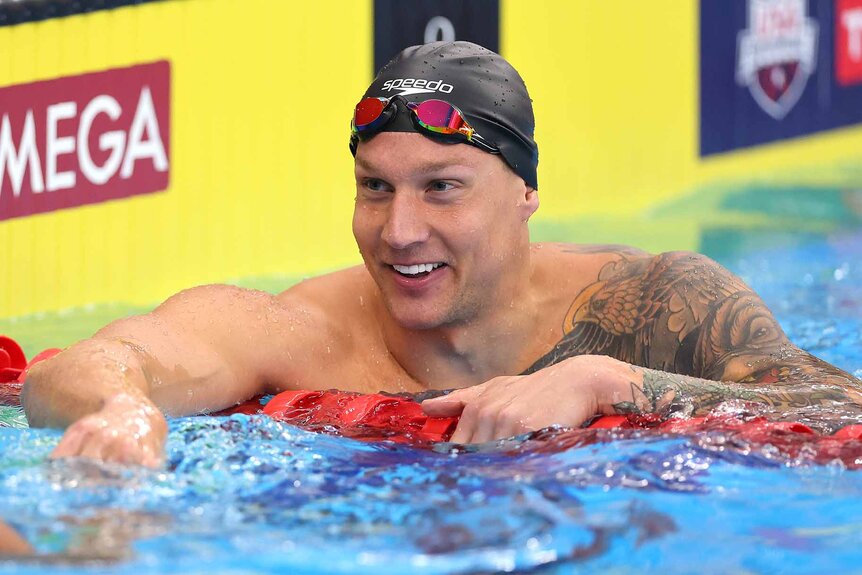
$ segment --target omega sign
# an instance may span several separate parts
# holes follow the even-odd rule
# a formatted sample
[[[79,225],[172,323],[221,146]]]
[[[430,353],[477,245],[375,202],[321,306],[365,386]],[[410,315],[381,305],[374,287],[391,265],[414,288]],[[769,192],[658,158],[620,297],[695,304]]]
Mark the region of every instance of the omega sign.
[[[170,65],[166,60],[153,63],[2,88],[0,94],[0,220],[40,213],[164,190],[168,187],[170,164]]]

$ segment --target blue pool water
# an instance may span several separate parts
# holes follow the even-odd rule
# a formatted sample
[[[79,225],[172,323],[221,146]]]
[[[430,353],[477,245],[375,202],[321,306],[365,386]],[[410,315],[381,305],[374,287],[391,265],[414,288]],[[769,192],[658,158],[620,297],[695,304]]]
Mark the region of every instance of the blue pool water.
[[[768,448],[750,450],[714,432],[695,437],[612,431],[593,431],[579,448],[553,449],[553,440],[513,440],[467,453],[453,453],[445,444],[429,451],[388,443],[367,443],[306,431],[259,416],[181,418],[171,422],[168,468],[154,471],[71,460],[48,462],[46,456],[59,439],[59,432],[0,427],[0,518],[17,528],[41,553],[66,555],[49,563],[0,562],[0,573],[62,572],[111,573],[467,573],[514,570],[541,573],[733,573],[793,573],[854,572],[862,568],[862,471],[847,470],[842,463],[813,464],[804,452],[791,460]],[[862,368],[862,234],[835,237],[798,247],[762,251],[724,261],[760,292],[795,342],[860,377]]]

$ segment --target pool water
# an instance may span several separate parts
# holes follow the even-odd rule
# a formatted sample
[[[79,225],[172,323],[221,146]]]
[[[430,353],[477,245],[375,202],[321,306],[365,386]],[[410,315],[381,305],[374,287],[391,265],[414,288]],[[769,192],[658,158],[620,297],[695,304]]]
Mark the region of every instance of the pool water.
[[[665,573],[806,573],[859,571],[862,560],[862,473],[838,461],[816,463],[804,447],[791,458],[768,445],[751,448],[718,429],[693,436],[639,431],[596,430],[546,433],[487,445],[465,453],[442,443],[428,450],[385,442],[369,443],[301,429],[260,416],[200,417],[171,420],[166,470],[155,471],[77,460],[49,461],[45,458],[60,437],[57,431],[26,429],[18,411],[7,407],[0,416],[8,427],[0,427],[0,518],[18,529],[48,559],[0,563],[0,573],[60,572],[113,573],[467,573],[516,570],[541,573],[658,571]],[[794,342],[857,376],[862,376],[862,233],[832,237],[800,246],[754,252],[723,261],[762,295]],[[848,447],[862,453],[858,440]]]

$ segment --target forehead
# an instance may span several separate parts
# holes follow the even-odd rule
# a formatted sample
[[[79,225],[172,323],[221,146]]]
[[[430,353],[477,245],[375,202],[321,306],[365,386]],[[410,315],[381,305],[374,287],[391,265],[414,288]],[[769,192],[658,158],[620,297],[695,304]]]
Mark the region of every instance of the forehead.
[[[486,169],[500,159],[469,145],[440,143],[417,133],[401,132],[383,132],[368,140],[359,143],[355,158],[356,171],[413,172],[429,172],[452,166],[459,166],[475,169]]]

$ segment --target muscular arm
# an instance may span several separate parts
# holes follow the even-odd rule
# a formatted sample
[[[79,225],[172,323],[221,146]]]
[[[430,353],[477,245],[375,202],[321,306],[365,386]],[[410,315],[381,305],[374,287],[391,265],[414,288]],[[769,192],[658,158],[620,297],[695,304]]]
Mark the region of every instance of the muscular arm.
[[[614,405],[617,412],[625,413],[633,411],[703,413],[726,401],[734,399],[757,404],[811,421],[829,418],[823,407],[859,414],[862,401],[862,381],[792,345],[762,300],[735,276],[704,256],[680,252],[648,257],[624,251],[605,266],[599,276],[575,298],[563,323],[564,337],[556,347],[528,370],[529,374],[576,355],[603,354],[646,369],[636,370],[631,383],[632,401],[622,401]]]
[[[54,358],[36,366],[28,376],[21,398],[31,425],[65,426],[98,409],[108,399],[118,394],[147,398],[169,415],[181,415],[224,407],[246,398],[262,388],[261,373],[254,360],[261,345],[244,345],[260,323],[254,315],[271,303],[272,297],[267,294],[225,286],[204,286],[177,294],[149,314],[122,319],[105,327],[91,338],[76,344]]]
[[[563,337],[557,345],[520,376],[504,376],[422,403],[427,414],[438,416],[461,415],[452,442],[484,442],[554,425],[579,426],[598,414],[658,413],[664,416],[702,415],[731,400],[741,409],[767,414],[772,418],[800,421],[827,433],[849,423],[862,423],[862,382],[792,345],[762,301],[740,280],[704,256],[687,253],[669,253],[653,257],[630,250],[616,250],[596,278],[576,296],[563,321]],[[603,257],[596,249],[588,255]]]
[[[21,398],[31,426],[70,427],[54,454],[59,455],[84,455],[105,459],[145,462],[155,466],[160,458],[167,427],[162,414],[183,415],[224,408],[268,390],[288,387],[295,368],[290,351],[306,343],[302,336],[316,331],[309,328],[315,322],[313,313],[299,305],[290,306],[269,294],[227,286],[205,286],[178,293],[151,313],[114,322],[94,335],[37,366],[28,374]]]

